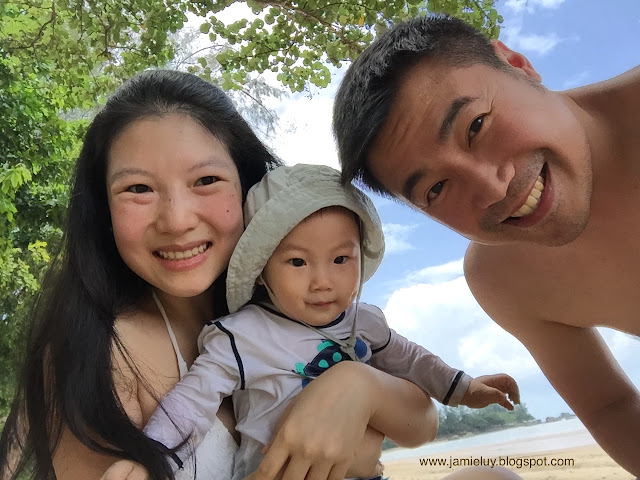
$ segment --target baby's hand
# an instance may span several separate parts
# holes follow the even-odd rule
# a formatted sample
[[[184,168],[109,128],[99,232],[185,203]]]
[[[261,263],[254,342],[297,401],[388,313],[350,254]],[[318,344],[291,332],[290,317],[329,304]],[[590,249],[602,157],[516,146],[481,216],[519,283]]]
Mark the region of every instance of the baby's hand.
[[[496,403],[509,410],[514,410],[513,404],[520,404],[520,398],[518,386],[515,380],[507,374],[483,375],[472,380],[460,403],[470,408],[483,408],[491,404]]]

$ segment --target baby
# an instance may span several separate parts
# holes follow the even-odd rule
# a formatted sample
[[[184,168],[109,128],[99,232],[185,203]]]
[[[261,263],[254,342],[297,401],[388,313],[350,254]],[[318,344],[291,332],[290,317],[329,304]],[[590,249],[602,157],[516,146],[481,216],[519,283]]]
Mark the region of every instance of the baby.
[[[231,314],[209,324],[203,329],[198,342],[200,354],[186,376],[165,397],[145,428],[146,434],[170,448],[178,447],[188,436],[190,440],[173,454],[178,466],[211,428],[222,398],[232,395],[237,425],[242,440],[235,461],[233,480],[242,479],[256,469],[263,457],[261,452],[273,435],[278,421],[288,404],[307,383],[338,362],[345,360],[365,362],[390,374],[411,381],[443,404],[481,407],[496,402],[513,409],[505,394],[518,403],[518,387],[509,375],[486,376],[475,379],[447,365],[438,357],[401,336],[388,327],[382,311],[378,307],[358,302],[363,283],[374,274],[384,255],[384,241],[380,220],[370,199],[355,187],[341,185],[339,172],[329,167],[298,164],[293,167],[280,167],[268,173],[248,194],[244,210],[246,229],[239,241],[230,261],[227,278],[227,301]]]

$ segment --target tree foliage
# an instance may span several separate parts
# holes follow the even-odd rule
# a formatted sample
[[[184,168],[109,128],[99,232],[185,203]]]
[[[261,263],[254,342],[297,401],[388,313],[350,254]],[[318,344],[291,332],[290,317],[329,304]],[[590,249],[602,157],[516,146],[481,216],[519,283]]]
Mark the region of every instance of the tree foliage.
[[[205,18],[200,30],[207,34],[212,42],[222,38],[234,47],[219,53],[216,58],[223,67],[223,84],[226,89],[241,88],[249,72],[264,72],[269,70],[277,73],[277,79],[293,91],[302,91],[308,82],[325,88],[331,80],[329,65],[340,67],[344,61],[355,59],[374,38],[392,24],[407,18],[426,13],[445,13],[462,18],[494,37],[498,35],[501,18],[494,7],[494,0],[342,0],[250,0],[246,2],[254,14],[253,20],[245,18],[229,23],[222,22],[219,14],[233,4],[246,3],[235,0],[196,0],[190,4],[190,11]]]
[[[62,219],[67,202],[72,168],[88,118],[100,102],[123,80],[144,69],[158,67],[186,68],[229,89],[243,89],[246,98],[258,99],[275,92],[259,78],[268,69],[276,74],[282,84],[297,92],[310,83],[325,87],[330,81],[330,67],[355,58],[374,37],[395,21],[424,12],[443,12],[460,16],[496,37],[501,19],[494,7],[494,0],[251,0],[245,3],[254,13],[247,19],[224,22],[225,13],[243,3],[235,0],[127,0],[119,3],[111,0],[0,0],[0,373],[0,416],[10,395],[14,369],[30,301],[39,288],[41,276],[60,243]],[[190,14],[209,38],[177,59],[176,33],[182,30]],[[245,112],[255,114],[245,105]]]
[[[90,108],[119,81],[146,67],[164,64],[173,54],[172,46],[166,43],[167,32],[181,28],[186,17],[183,8],[166,9],[161,2],[134,1],[127,4],[107,1],[69,3],[65,1],[28,0],[0,3],[0,373],[0,415],[6,408],[11,394],[16,364],[20,353],[24,327],[31,300],[39,289],[41,276],[60,244],[62,219],[68,199],[68,188],[73,165],[85,125],[82,112]]]
[[[476,434],[517,426],[529,424],[536,421],[534,417],[529,414],[525,404],[516,405],[513,411],[509,411],[498,405],[494,404],[482,409],[470,409],[466,407],[456,407],[440,406],[439,411],[439,425],[436,439],[442,439],[448,437],[469,434]],[[383,449],[393,448],[397,446],[390,439],[385,439],[383,443]]]
[[[529,413],[524,404],[516,405],[513,411],[509,411],[498,405],[494,404],[485,408],[474,410],[464,407],[443,407],[439,412],[439,422],[438,437],[463,434],[468,433],[479,433],[498,429],[516,425],[520,425],[532,422],[534,419]]]

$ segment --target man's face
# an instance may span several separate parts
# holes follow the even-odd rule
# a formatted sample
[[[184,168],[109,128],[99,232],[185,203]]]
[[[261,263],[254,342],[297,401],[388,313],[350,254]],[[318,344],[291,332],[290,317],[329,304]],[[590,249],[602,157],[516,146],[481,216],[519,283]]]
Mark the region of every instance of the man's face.
[[[591,191],[591,166],[586,136],[568,100],[543,88],[529,71],[513,68],[513,74],[482,65],[461,68],[425,61],[411,68],[402,81],[386,122],[369,149],[368,167],[375,178],[390,191],[434,219],[477,243],[500,244],[525,241],[548,245],[564,245],[578,237],[588,222]]]

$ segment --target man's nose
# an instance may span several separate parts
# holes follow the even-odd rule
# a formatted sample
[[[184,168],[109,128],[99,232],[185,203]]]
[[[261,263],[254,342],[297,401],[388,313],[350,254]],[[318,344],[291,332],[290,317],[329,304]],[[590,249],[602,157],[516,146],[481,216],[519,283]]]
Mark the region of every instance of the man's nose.
[[[487,209],[492,205],[499,202],[505,198],[510,184],[515,174],[515,168],[512,162],[507,162],[501,163],[484,161],[480,160],[469,168],[467,175],[468,187],[472,197],[472,201],[475,206],[481,209]]]

